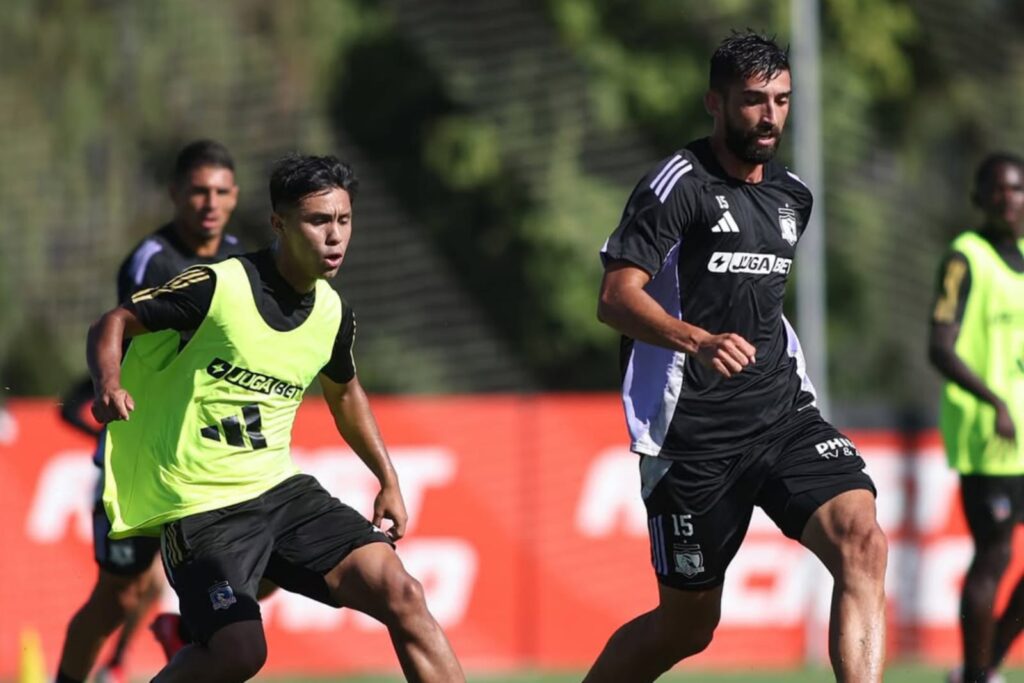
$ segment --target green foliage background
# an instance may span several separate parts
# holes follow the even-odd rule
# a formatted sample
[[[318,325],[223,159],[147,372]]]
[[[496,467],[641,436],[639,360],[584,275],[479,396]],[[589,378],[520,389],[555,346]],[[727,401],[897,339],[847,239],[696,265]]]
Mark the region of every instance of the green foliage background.
[[[708,56],[728,30],[755,27],[789,40],[789,2],[644,0],[538,0],[532,3],[495,2],[479,12],[453,1],[273,0],[112,2],[10,0],[0,21],[0,142],[7,162],[0,166],[0,355],[3,384],[22,394],[57,392],[80,368],[84,325],[111,302],[113,268],[133,242],[167,217],[160,181],[178,144],[199,134],[220,138],[239,154],[243,233],[253,244],[266,240],[264,185],[268,161],[288,150],[356,152],[370,163],[370,182],[386,186],[397,208],[412,221],[523,372],[507,389],[590,389],[615,387],[617,338],[593,316],[600,268],[596,254],[644,167],[709,129],[702,105]],[[815,189],[826,207],[830,373],[836,402],[850,406],[868,402],[927,415],[936,383],[923,358],[924,335],[936,264],[947,239],[974,219],[967,198],[970,174],[985,150],[1021,147],[1024,11],[1012,2],[958,3],[942,0],[822,0],[823,92],[827,187]],[[398,341],[358,349],[378,387],[445,392],[445,382],[413,378],[385,355]],[[501,37],[490,46],[470,44],[474,34]],[[492,24],[513,17],[507,31]]]

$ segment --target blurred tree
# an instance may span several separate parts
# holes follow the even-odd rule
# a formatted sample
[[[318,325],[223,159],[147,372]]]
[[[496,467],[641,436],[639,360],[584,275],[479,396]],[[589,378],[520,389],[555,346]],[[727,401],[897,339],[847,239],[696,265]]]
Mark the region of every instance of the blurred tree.
[[[266,156],[309,144],[325,147],[330,143],[326,125],[310,126],[307,114],[338,76],[338,54],[359,35],[373,30],[373,13],[365,10],[368,3],[310,0],[296,13],[289,5],[263,0],[211,4],[197,0],[143,3],[123,2],[12,0],[5,5],[0,27],[0,142],[9,163],[0,165],[0,261],[5,281],[0,288],[0,374],[17,378],[15,393],[58,393],[68,379],[68,367],[82,368],[85,324],[113,301],[115,267],[131,244],[170,215],[164,188],[177,147],[194,137],[216,137],[235,150],[244,209],[232,229],[246,233],[245,224],[265,224],[264,193],[252,191],[261,201],[248,201],[249,188],[264,187]],[[31,342],[41,336],[52,340],[52,346]]]
[[[641,0],[491,0],[485,7],[456,0],[367,0],[114,2],[9,0],[0,30],[0,142],[10,163],[0,166],[0,297],[0,371],[18,378],[20,393],[59,392],[67,367],[80,367],[83,326],[112,296],[112,270],[129,244],[167,215],[162,183],[177,144],[198,134],[220,138],[238,153],[243,209],[235,227],[263,240],[266,206],[262,191],[268,161],[288,148],[330,149],[349,144],[369,161],[367,181],[388,186],[385,195],[422,229],[411,237],[428,242],[543,388],[611,388],[616,384],[614,335],[594,319],[594,298],[601,273],[596,251],[615,224],[633,182],[648,165],[709,128],[702,104],[708,57],[727,31],[750,27],[789,36],[789,2]],[[1013,2],[958,3],[953,0],[823,0],[823,92],[827,187],[813,189],[826,199],[831,387],[840,403],[867,400],[928,409],[935,382],[923,356],[924,334],[935,265],[948,237],[974,220],[966,197],[973,165],[988,149],[1024,145],[1019,113],[1024,107],[1024,12]],[[360,351],[377,385],[391,390],[446,388],[440,358],[423,351],[418,378],[387,360],[392,348],[409,357],[411,342],[396,337]],[[53,334],[50,348],[28,340]]]

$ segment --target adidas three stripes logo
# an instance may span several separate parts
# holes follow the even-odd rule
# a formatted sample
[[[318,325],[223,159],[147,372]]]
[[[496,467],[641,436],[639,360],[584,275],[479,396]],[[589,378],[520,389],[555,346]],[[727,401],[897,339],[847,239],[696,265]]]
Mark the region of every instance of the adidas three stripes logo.
[[[715,225],[711,227],[711,232],[716,233],[738,233],[739,229],[730,212],[726,211],[721,218]]]

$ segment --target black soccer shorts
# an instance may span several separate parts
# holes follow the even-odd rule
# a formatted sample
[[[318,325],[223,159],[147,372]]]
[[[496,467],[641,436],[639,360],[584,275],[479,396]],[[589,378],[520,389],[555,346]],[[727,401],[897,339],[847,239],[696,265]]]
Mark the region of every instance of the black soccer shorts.
[[[92,517],[93,521],[93,542],[94,558],[98,566],[108,573],[125,577],[141,575],[151,567],[160,547],[159,539],[151,536],[141,536],[116,539],[109,538],[111,525],[102,502],[102,495],[104,478],[101,470],[96,487]]]
[[[977,545],[984,546],[1001,541],[1012,535],[1014,527],[1024,519],[1024,475],[1004,476],[974,475],[961,475],[961,498],[966,520],[972,537]]]
[[[698,481],[701,464],[673,461],[655,485],[650,480],[650,469],[642,466],[642,476],[653,489],[646,499],[652,563],[660,584],[679,589],[704,590],[719,586],[747,531],[755,505],[761,506],[786,536],[799,540],[809,519],[821,505],[843,492],[858,489],[876,490],[869,476],[863,471],[865,464],[852,443],[811,408],[808,415],[799,415],[741,453],[707,465],[707,470],[715,472],[712,495],[703,495]],[[691,504],[695,498],[708,504],[696,508]]]
[[[265,577],[284,589],[335,607],[323,576],[355,549],[374,542],[392,543],[390,538],[353,509],[334,498],[311,476],[302,474],[291,477],[253,500],[183,518],[165,526],[160,540],[164,567],[169,581],[179,598],[182,617],[197,642],[206,643],[217,630],[231,623],[260,619],[260,609],[256,598],[260,579]]]

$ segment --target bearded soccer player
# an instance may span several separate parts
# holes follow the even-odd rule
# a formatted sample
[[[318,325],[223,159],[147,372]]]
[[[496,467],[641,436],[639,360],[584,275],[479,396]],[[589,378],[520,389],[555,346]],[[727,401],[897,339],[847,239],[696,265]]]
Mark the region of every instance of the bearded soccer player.
[[[724,574],[744,538],[755,504],[763,508],[785,535],[801,542],[821,560],[835,579],[828,647],[837,681],[880,682],[884,651],[886,539],[876,520],[875,489],[853,444],[820,416],[796,335],[783,316],[783,297],[797,242],[807,224],[813,199],[807,186],[773,159],[787,118],[791,94],[789,56],[770,39],[748,32],[727,37],[712,56],[705,105],[714,122],[710,137],[696,140],[657,164],[633,190],[619,225],[602,249],[605,272],[599,296],[598,317],[622,334],[623,397],[632,450],[639,455],[643,499],[647,508],[652,562],[659,587],[659,605],[616,630],[584,680],[610,683],[651,681],[680,661],[708,647],[719,620]]]
[[[104,315],[90,330],[87,358],[96,388],[95,417],[108,425],[105,502],[114,537],[143,534],[160,537],[166,574],[179,598],[182,615],[195,642],[183,648],[157,676],[156,681],[242,681],[252,677],[263,667],[267,651],[256,593],[260,578],[334,607],[351,607],[374,617],[387,627],[400,663],[409,681],[464,681],[460,667],[443,632],[427,609],[421,585],[405,570],[392,545],[405,532],[407,514],[397,478],[355,370],[352,352],[354,318],[351,309],[326,282],[340,268],[352,235],[352,201],[357,182],[350,168],[333,157],[291,156],[277,163],[270,178],[271,225],[277,237],[272,247],[213,265],[191,268],[161,287],[138,292],[128,303]],[[371,522],[330,495],[311,477],[297,472],[289,448],[294,418],[306,387],[318,376],[340,434],[381,482]],[[122,365],[122,343],[126,337],[134,338]],[[392,523],[386,533],[378,527],[386,519]]]
[[[169,194],[174,210],[171,221],[142,240],[121,263],[117,277],[117,301],[125,301],[139,289],[158,286],[189,266],[216,262],[239,252],[238,239],[224,231],[237,204],[238,188],[235,181],[233,157],[223,145],[211,140],[197,140],[183,147],[176,158]],[[57,672],[57,683],[74,683],[86,680],[107,638],[120,627],[118,639],[109,658],[96,674],[101,683],[124,683],[128,679],[122,663],[140,621],[160,595],[161,585],[155,560],[159,550],[158,540],[151,537],[108,538],[110,526],[99,495],[104,487],[101,474],[93,514],[94,557],[99,569],[91,594],[69,622]],[[65,395],[61,409],[62,419],[81,431],[102,437],[81,415],[93,396],[92,381],[86,377]],[[161,615],[154,631],[168,655],[180,640],[175,615]],[[97,467],[103,468],[102,439],[95,455]]]

